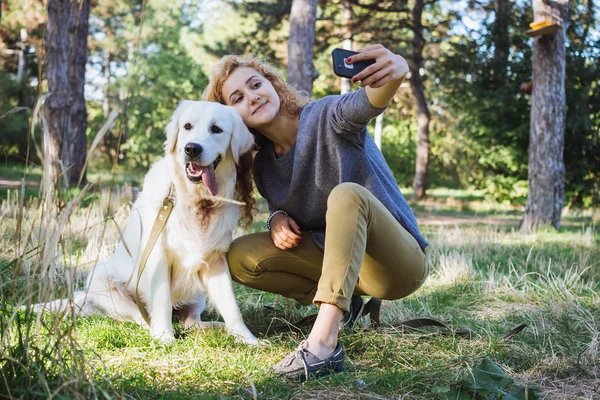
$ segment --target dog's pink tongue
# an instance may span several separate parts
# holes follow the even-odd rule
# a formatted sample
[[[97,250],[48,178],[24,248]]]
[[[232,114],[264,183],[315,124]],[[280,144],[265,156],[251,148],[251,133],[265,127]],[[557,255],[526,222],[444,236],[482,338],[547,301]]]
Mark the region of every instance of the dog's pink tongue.
[[[202,178],[203,182],[206,186],[212,196],[216,196],[218,193],[218,186],[213,165],[212,164],[205,167],[201,167],[202,171]]]

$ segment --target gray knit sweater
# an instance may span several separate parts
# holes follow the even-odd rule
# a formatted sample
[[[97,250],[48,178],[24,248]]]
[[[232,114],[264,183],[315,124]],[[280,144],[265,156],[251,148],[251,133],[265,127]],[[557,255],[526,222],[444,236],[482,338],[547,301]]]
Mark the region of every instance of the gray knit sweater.
[[[366,129],[368,122],[385,110],[372,107],[363,88],[357,91],[338,96],[328,96],[310,103],[301,110],[297,138],[292,148],[280,158],[276,158],[272,143],[268,140],[256,154],[254,166],[254,178],[260,194],[267,200],[270,211],[283,210],[298,223],[302,231],[310,231],[317,245],[324,248],[326,207],[328,195],[334,187],[343,182],[353,182],[362,185],[381,201],[403,227],[409,231],[423,249],[429,245],[420,233],[413,213],[401,192],[385,160]]]

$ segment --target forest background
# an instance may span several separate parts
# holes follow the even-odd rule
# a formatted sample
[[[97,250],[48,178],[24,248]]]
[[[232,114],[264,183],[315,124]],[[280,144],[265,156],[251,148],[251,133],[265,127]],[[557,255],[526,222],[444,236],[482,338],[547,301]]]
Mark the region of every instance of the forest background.
[[[530,1],[422,1],[422,24],[418,35],[408,2],[322,1],[318,3],[314,52],[315,79],[313,83],[313,99],[340,92],[340,80],[332,73],[330,51],[350,39],[355,50],[379,42],[410,60],[417,34],[422,40],[420,76],[430,118],[429,128],[430,150],[427,187],[482,189],[490,199],[517,205],[526,203],[531,99],[525,88],[532,79],[532,39],[525,34],[533,17]],[[149,0],[142,9],[142,0],[93,1],[89,21],[89,56],[86,63],[85,90],[88,144],[113,111],[119,111],[122,117],[104,137],[99,151],[94,153],[90,168],[109,168],[115,162],[127,170],[145,171],[161,154],[165,124],[180,99],[199,99],[212,67],[221,55],[255,53],[271,62],[285,73],[288,65],[287,41],[290,30],[289,17],[292,1],[276,2]],[[597,12],[592,1],[571,1],[566,29],[566,97],[567,119],[564,142],[565,186],[565,206],[587,208],[600,203],[600,99],[598,61],[600,50]],[[46,89],[38,61],[43,57],[46,14],[43,2],[4,0],[0,40],[0,115],[20,106],[24,108],[0,119],[0,148],[5,162],[22,162],[27,158],[29,122],[36,97]],[[382,150],[400,186],[412,186],[415,178],[417,135],[416,101],[407,81],[383,118]]]
[[[215,0],[0,0],[0,398],[106,398],[425,399],[514,398],[597,399],[600,392],[600,267],[600,132],[599,13],[593,0],[401,0],[397,1],[345,0],[225,1]],[[369,126],[399,184],[410,202],[429,247],[430,276],[420,290],[403,300],[382,302],[380,327],[374,329],[365,317],[339,338],[346,350],[346,372],[300,385],[270,375],[268,370],[307,335],[315,306],[301,307],[288,299],[235,284],[236,296],[248,327],[263,341],[262,346],[244,347],[219,330],[189,332],[176,324],[178,340],[170,347],[159,346],[142,326],[100,317],[83,318],[31,313],[31,303],[72,296],[83,284],[86,270],[113,253],[147,168],[162,155],[165,125],[180,99],[199,99],[213,66],[222,55],[255,53],[273,63],[291,81],[317,98],[357,88],[333,75],[330,52],[335,46],[359,49],[378,42],[407,59],[411,72],[382,118]],[[450,329],[410,331],[401,321],[428,317],[444,322]],[[531,23],[548,18],[561,29],[533,38],[527,35]],[[269,210],[257,194],[258,213],[250,231],[264,231]],[[294,9],[294,3],[315,7]]]

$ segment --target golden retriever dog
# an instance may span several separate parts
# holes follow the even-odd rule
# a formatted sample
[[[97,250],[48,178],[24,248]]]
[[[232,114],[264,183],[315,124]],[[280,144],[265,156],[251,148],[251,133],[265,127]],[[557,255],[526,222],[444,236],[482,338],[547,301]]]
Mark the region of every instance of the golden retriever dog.
[[[104,314],[120,320],[147,325],[135,302],[136,283],[139,295],[149,315],[151,336],[168,343],[175,340],[172,319],[174,309],[185,328],[199,328],[220,324],[200,321],[207,297],[223,318],[227,331],[247,344],[256,344],[257,340],[244,323],[235,298],[228,266],[225,255],[232,240],[232,232],[240,219],[240,201],[245,202],[243,219],[251,221],[252,198],[249,168],[239,165],[247,158],[254,143],[252,136],[234,109],[213,102],[195,101],[182,101],[175,111],[166,129],[165,156],[153,165],[144,179],[143,190],[133,205],[123,239],[109,261],[97,263],[88,276],[85,291],[74,292],[73,302],[66,299],[36,305],[34,311],[63,311],[73,305],[78,315]],[[149,257],[138,285],[138,272],[141,257],[164,199],[170,193],[171,187],[174,198],[173,210]]]

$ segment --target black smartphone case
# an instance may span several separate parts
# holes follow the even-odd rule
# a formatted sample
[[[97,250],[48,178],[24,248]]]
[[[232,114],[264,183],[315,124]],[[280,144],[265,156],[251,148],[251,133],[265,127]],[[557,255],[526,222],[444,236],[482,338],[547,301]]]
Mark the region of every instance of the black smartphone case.
[[[335,75],[349,79],[356,75],[370,65],[375,63],[375,60],[368,60],[362,61],[352,64],[346,64],[344,61],[345,59],[359,53],[353,51],[337,48],[332,51],[332,56],[333,68]]]

